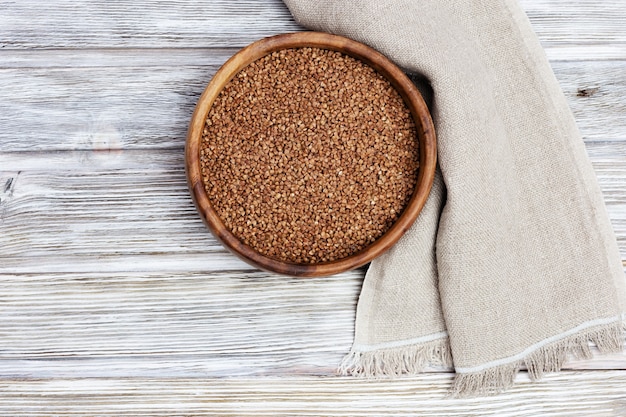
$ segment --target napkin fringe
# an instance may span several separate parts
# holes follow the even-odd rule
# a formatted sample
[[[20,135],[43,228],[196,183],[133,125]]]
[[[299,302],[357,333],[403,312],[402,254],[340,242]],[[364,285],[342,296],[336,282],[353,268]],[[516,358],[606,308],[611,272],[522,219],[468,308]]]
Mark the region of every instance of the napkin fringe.
[[[500,393],[513,385],[516,376],[520,369],[525,366],[532,381],[540,379],[544,373],[560,371],[568,356],[571,355],[579,359],[589,359],[593,356],[588,342],[593,342],[601,353],[622,352],[624,345],[624,338],[625,324],[621,321],[588,329],[550,344],[543,346],[532,352],[520,360],[515,360],[510,363],[492,367],[481,371],[469,373],[457,373],[454,382],[451,392],[452,397],[470,397],[480,395],[490,395]]]
[[[403,374],[416,374],[422,371],[428,365],[440,365],[452,367],[452,357],[448,338],[444,337],[424,343],[407,345],[404,346],[366,351],[353,350],[344,357],[338,371],[342,375],[370,377],[393,376]]]

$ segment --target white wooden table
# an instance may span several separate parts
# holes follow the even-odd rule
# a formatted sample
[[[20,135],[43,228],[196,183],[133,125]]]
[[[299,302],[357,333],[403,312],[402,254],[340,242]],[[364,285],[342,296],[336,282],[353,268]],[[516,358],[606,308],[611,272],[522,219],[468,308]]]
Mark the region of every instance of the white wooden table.
[[[501,396],[468,400],[444,398],[453,374],[442,368],[420,376],[370,381],[335,376],[335,367],[351,344],[356,301],[364,269],[322,279],[292,279],[257,271],[226,252],[206,230],[194,209],[186,187],[183,163],[184,138],[195,101],[217,68],[240,47],[267,35],[300,30],[280,1],[172,0],[167,1],[93,0],[0,0],[0,416],[240,415],[493,415],[626,416],[626,354],[570,363],[569,370],[532,385],[522,372],[515,388]],[[625,260],[626,250],[626,0],[523,0],[576,116],[601,183]]]

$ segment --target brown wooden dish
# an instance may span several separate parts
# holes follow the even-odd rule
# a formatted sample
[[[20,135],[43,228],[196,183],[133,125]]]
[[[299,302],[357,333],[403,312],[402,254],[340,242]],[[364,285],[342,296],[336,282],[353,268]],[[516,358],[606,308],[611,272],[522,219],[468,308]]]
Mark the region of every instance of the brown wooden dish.
[[[436,139],[432,120],[425,102],[417,89],[407,76],[394,64],[385,57],[370,47],[346,38],[330,34],[313,32],[303,32],[276,36],[260,40],[241,50],[225,63],[215,75],[199,99],[191,120],[186,141],[185,158],[188,183],[192,197],[203,220],[215,236],[229,249],[248,263],[268,271],[294,276],[326,276],[349,270],[364,265],[391,247],[408,229],[418,216],[424,205],[431,189],[435,171],[436,159]],[[411,113],[417,129],[419,144],[419,169],[416,187],[405,209],[392,227],[374,242],[362,250],[347,257],[328,262],[313,264],[300,264],[285,262],[264,256],[242,242],[227,229],[209,200],[203,183],[200,153],[203,131],[207,116],[214,102],[226,84],[247,65],[256,60],[278,50],[306,47],[325,49],[340,52],[360,60],[374,69],[387,79],[400,94]]]

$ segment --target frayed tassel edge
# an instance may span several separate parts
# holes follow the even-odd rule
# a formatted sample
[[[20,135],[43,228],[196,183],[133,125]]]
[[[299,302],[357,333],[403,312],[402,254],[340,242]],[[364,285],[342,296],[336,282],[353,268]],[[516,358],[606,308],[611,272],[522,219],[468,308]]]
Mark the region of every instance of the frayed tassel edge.
[[[367,352],[362,352],[353,350],[345,356],[338,370],[339,375],[347,375],[369,377],[396,376],[403,374],[416,374],[422,371],[427,365],[440,365],[452,367],[452,359],[448,337],[416,345],[410,345]]]
[[[526,358],[503,365],[490,368],[474,373],[457,373],[450,393],[451,397],[471,397],[497,394],[511,387],[519,370],[525,366],[532,380],[539,380],[544,373],[560,371],[569,354],[581,359],[588,359],[593,356],[589,346],[589,341],[593,342],[601,353],[621,352],[624,347],[624,335],[626,331],[626,322],[618,321],[612,324],[591,328],[542,347],[529,354]],[[426,343],[366,352],[352,350],[343,360],[338,370],[341,375],[368,377],[396,376],[403,374],[417,374],[429,365],[439,365],[453,367],[448,337]]]
[[[504,391],[512,386],[516,376],[520,369],[525,366],[532,381],[539,380],[545,373],[560,371],[569,354],[580,359],[588,359],[592,357],[592,353],[589,347],[589,341],[593,342],[601,353],[622,352],[624,345],[624,333],[626,325],[620,321],[612,324],[596,327],[579,333],[542,347],[531,353],[524,359],[512,363],[494,367],[475,373],[457,373],[450,393],[452,397],[471,397],[483,395],[493,395]]]

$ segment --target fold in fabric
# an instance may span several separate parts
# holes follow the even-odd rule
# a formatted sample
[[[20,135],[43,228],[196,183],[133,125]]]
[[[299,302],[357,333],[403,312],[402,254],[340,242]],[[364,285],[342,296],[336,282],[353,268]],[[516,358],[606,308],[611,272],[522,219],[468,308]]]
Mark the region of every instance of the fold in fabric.
[[[399,0],[331,1],[284,0],[297,21],[308,28],[343,35],[374,47],[407,71],[429,82],[433,93],[432,113],[437,133],[440,171],[424,211],[409,232],[389,251],[372,263],[366,275],[358,305],[354,345],[341,366],[342,373],[360,375],[390,375],[419,372],[427,364],[453,365],[457,373],[452,392],[462,396],[498,392],[513,384],[516,372],[524,365],[533,378],[559,370],[568,354],[589,357],[589,340],[605,353],[623,349],[622,320],[626,297],[624,274],[616,242],[597,182],[570,110],[526,16],[513,0]]]

